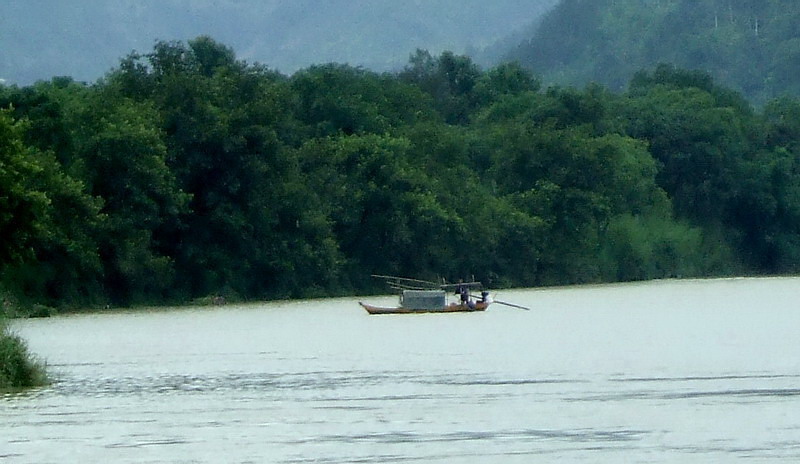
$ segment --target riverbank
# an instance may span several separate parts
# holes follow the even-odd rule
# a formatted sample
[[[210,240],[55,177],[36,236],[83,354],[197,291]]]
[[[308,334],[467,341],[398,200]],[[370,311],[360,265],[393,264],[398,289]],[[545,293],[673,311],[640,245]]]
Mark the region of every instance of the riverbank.
[[[10,319],[46,318],[61,315],[103,314],[113,314],[121,311],[132,312],[163,311],[173,308],[231,306],[251,305],[269,302],[284,302],[291,303],[306,302],[320,299],[355,298],[364,298],[397,294],[387,286],[380,290],[332,294],[301,298],[259,299],[246,299],[237,295],[225,296],[215,294],[183,301],[166,301],[123,306],[99,305],[52,307],[39,304],[20,304],[17,300],[7,297],[0,315],[0,319]],[[514,291],[533,290],[558,290],[592,288],[625,285],[645,285],[656,282],[686,282],[690,281],[707,282],[722,280],[761,279],[791,279],[800,278],[800,274],[740,274],[713,275],[692,277],[676,277],[660,279],[651,279],[593,282],[557,285],[544,285],[536,287],[526,287],[486,286],[492,294]]]
[[[6,322],[0,318],[0,391],[33,387],[47,384],[47,378],[45,366],[30,353],[24,340],[11,332]]]

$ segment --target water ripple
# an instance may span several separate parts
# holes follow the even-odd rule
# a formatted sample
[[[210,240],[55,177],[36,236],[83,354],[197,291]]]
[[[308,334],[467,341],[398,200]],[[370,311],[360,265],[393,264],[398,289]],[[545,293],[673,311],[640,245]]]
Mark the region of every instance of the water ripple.
[[[642,400],[679,400],[683,399],[740,397],[745,398],[783,398],[800,396],[800,389],[737,389],[735,390],[693,391],[675,392],[653,391],[640,391],[618,392],[603,394],[566,398],[566,401],[574,402],[613,401]]]
[[[650,432],[639,430],[544,430],[527,429],[523,430],[497,431],[463,431],[447,433],[423,433],[402,431],[343,435],[328,435],[298,440],[288,441],[288,444],[300,444],[330,442],[335,443],[349,443],[353,444],[365,442],[380,444],[393,444],[416,443],[481,441],[502,440],[558,440],[583,443],[592,442],[627,442],[639,440]]]
[[[587,383],[587,381],[568,379],[466,379],[462,380],[456,379],[446,380],[437,380],[425,381],[421,382],[440,385],[461,386],[500,386],[533,385],[568,384]]]
[[[675,377],[629,377],[613,378],[609,381],[622,383],[651,382],[659,383],[664,382],[685,382],[708,381],[746,380],[760,380],[783,379],[800,379],[800,375],[792,374],[756,374],[752,375],[734,375],[712,376],[697,376]]]
[[[184,439],[173,438],[171,439],[160,439],[141,441],[133,443],[115,443],[104,446],[109,449],[122,448],[141,448],[158,446],[179,445],[191,443],[189,441]]]
[[[90,378],[64,376],[56,381],[51,387],[57,394],[98,397],[137,394],[186,394],[231,391],[277,391],[290,390],[294,392],[311,391],[332,391],[354,387],[361,388],[388,385],[414,384],[428,386],[487,387],[510,387],[575,384],[587,382],[573,379],[527,378],[496,379],[466,375],[447,375],[423,376],[402,372],[338,372],[312,372],[276,374],[270,373],[253,373],[206,375],[188,375],[176,374]],[[432,395],[415,394],[411,395],[400,394],[358,398],[362,400],[397,400],[442,398],[442,394]]]

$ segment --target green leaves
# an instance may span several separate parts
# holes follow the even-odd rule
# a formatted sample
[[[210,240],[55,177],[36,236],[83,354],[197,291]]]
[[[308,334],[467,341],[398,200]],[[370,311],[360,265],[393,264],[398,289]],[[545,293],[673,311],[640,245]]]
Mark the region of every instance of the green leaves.
[[[0,392],[29,387],[46,385],[48,381],[43,364],[31,355],[24,340],[10,332],[0,313]]]
[[[23,145],[25,124],[13,121],[6,110],[0,113],[0,216],[0,231],[3,245],[0,249],[0,277],[7,288],[17,293],[19,298],[51,304],[55,301],[85,301],[89,294],[97,291],[101,263],[98,252],[97,233],[103,217],[99,215],[100,201],[87,195],[81,182],[67,175],[52,153],[38,151]]]
[[[593,82],[601,83],[615,91],[623,91],[630,80],[638,71],[664,63],[691,70],[708,70],[716,81],[746,96],[749,101],[760,106],[783,94],[800,95],[796,76],[799,51],[796,28],[800,11],[796,3],[781,1],[764,1],[752,2],[721,0],[661,0],[652,2],[599,0],[563,0],[548,14],[544,16],[540,25],[528,38],[509,53],[511,59],[517,59],[527,68],[542,74],[545,82],[549,84],[580,86]]]
[[[31,180],[44,170],[35,160],[35,151],[23,143],[23,128],[21,124],[13,121],[8,110],[0,110],[0,244],[0,264],[18,262],[32,253],[31,247],[35,238],[45,226],[49,204],[49,200],[45,192],[38,189]]]
[[[420,50],[402,73],[381,75],[344,65],[315,66],[288,77],[237,61],[231,50],[204,36],[188,43],[158,43],[151,54],[130,56],[102,82],[91,87],[60,79],[28,89],[0,89],[0,103],[16,105],[0,114],[0,260],[3,286],[21,299],[56,306],[111,303],[123,305],[194,299],[221,294],[233,299],[319,296],[376,290],[370,273],[453,279],[475,276],[490,285],[543,285],[717,274],[744,270],[793,272],[800,256],[800,112],[794,99],[777,100],[758,115],[738,95],[716,85],[707,75],[666,66],[638,74],[627,94],[614,94],[600,86],[540,89],[539,81],[514,63],[483,71],[466,58],[448,52],[436,57]]]
[[[478,104],[478,97],[476,89],[481,73],[477,65],[472,62],[469,57],[456,55],[448,51],[435,58],[426,51],[418,49],[415,54],[411,57],[409,65],[399,75],[401,80],[417,86],[433,98],[435,107],[447,123],[464,125],[468,122],[471,114]]]

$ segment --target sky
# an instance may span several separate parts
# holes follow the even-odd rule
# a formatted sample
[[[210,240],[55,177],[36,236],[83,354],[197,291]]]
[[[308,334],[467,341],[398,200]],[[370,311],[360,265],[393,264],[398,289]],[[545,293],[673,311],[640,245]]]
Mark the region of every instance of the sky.
[[[238,57],[249,62],[258,62],[288,74],[310,65],[335,61],[380,71],[400,69],[417,47],[434,53],[449,50],[459,53],[482,51],[512,34],[524,30],[559,0],[358,0],[1,0],[0,5],[0,76],[7,84],[28,85],[36,81],[64,75],[86,82],[96,81],[118,64],[120,59],[133,51],[148,53],[157,40],[188,40],[200,35],[207,35],[233,48]]]

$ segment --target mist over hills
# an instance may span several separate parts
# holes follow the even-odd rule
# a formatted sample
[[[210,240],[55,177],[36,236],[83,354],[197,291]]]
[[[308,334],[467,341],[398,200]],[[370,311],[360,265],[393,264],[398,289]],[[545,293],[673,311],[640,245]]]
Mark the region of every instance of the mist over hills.
[[[598,82],[616,91],[623,90],[637,71],[665,62],[683,68],[707,72],[719,83],[742,93],[753,103],[760,104],[785,94],[800,96],[800,2],[792,0],[563,0],[541,19],[541,26],[507,55],[507,59],[515,60],[542,76],[545,84],[582,86],[589,82]]]
[[[471,56],[478,64],[488,67],[505,60],[516,60],[541,77],[545,85],[582,86],[590,82],[598,82],[615,91],[623,90],[636,72],[664,63],[709,73],[719,83],[742,93],[757,105],[784,94],[800,96],[800,38],[796,26],[800,21],[800,4],[791,0],[497,0],[489,3],[478,0],[131,0],[83,0],[77,3],[54,0],[7,0],[0,4],[0,83],[24,85],[64,74],[89,83],[103,76],[132,51],[149,52],[156,40],[187,40],[204,34],[230,46],[243,61],[262,63],[287,75],[313,64],[336,62],[382,71],[402,69],[415,49],[422,48],[436,54],[446,50]]]
[[[233,48],[239,57],[250,62],[259,62],[284,73],[290,73],[315,63],[342,62],[379,71],[400,69],[417,47],[436,53],[446,50],[478,52],[516,31],[521,31],[553,6],[558,0],[388,0],[83,0],[76,2],[53,0],[6,0],[0,3],[0,78],[11,84],[27,85],[39,80],[67,74],[79,81],[93,81],[101,77],[132,51],[149,52],[156,40],[186,40],[201,35],[209,35]]]

